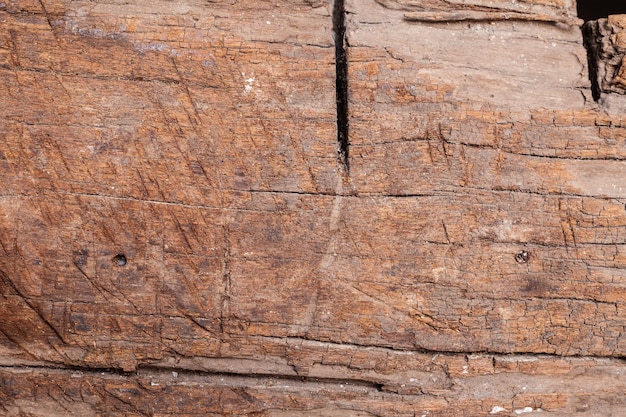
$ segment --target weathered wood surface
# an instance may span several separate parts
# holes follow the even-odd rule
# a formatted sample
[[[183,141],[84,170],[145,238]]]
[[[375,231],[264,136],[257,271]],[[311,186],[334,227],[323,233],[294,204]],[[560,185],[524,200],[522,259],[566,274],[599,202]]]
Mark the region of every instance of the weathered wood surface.
[[[413,416],[548,415],[620,416],[626,406],[626,400],[622,394],[626,389],[623,363],[601,359],[567,359],[506,357],[495,360],[486,356],[472,356],[466,357],[421,355],[422,367],[413,368],[418,364],[410,360],[411,368],[402,369],[408,382],[408,376],[432,381],[433,387],[415,391],[386,392],[371,384],[338,378],[335,372],[331,380],[304,380],[266,376],[249,377],[233,375],[217,375],[177,370],[141,370],[129,376],[101,372],[67,371],[40,368],[0,370],[0,379],[3,388],[4,412],[8,415],[60,416],[73,415],[83,416],[96,415],[147,415],[162,416],[195,415],[209,416],[228,415],[319,416]],[[440,378],[443,365],[450,366],[448,377]],[[345,357],[336,356],[333,360],[344,361]]]
[[[587,58],[571,1],[514,2],[356,1],[346,3],[350,150],[349,171],[338,161],[332,5],[322,1],[37,1],[0,2],[0,173],[0,412],[10,415],[430,415],[517,415],[529,411],[553,415],[620,415],[625,407],[626,305],[626,121],[622,121],[622,97],[608,93],[594,103],[587,75]],[[414,22],[416,13],[435,13],[437,22]],[[474,18],[458,23],[454,15],[469,12]],[[487,21],[471,13],[490,13]]]
[[[626,90],[626,68],[624,64],[626,51],[626,15],[613,15],[608,17],[587,23],[583,28],[583,32],[587,34],[585,43],[589,53],[589,62],[592,85],[596,98],[603,92],[607,93],[616,92],[623,94]]]

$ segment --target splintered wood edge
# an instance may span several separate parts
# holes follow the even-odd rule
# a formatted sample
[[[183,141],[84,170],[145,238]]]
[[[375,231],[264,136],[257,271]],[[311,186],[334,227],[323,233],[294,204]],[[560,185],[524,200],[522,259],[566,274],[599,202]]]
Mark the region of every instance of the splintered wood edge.
[[[449,22],[472,21],[533,21],[554,23],[558,23],[573,26],[581,26],[585,22],[581,19],[576,17],[562,16],[557,16],[541,14],[510,12],[494,12],[472,11],[466,11],[442,12],[408,12],[404,14],[404,20],[408,21],[425,22]]]

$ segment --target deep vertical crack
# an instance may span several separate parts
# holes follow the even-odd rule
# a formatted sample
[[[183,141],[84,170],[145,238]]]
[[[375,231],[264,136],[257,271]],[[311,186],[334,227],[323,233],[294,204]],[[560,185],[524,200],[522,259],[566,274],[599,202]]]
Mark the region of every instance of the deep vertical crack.
[[[345,37],[346,28],[345,23],[345,17],[344,0],[335,0],[333,7],[333,27],[335,46],[336,80],[336,98],[337,120],[337,129],[338,151],[339,158],[346,171],[349,171],[349,151],[348,122],[348,66]]]
[[[594,101],[598,101],[601,96],[601,89],[598,71],[599,67],[599,62],[601,58],[601,45],[599,40],[600,36],[598,32],[598,21],[587,21],[582,27],[583,40],[587,53],[589,79],[590,79],[592,95]]]

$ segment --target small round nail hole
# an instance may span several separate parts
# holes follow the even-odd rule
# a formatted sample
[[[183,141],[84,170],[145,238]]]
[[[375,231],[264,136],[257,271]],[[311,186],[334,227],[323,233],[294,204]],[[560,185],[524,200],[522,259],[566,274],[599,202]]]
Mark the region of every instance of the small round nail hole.
[[[526,263],[528,262],[530,258],[530,254],[526,251],[525,250],[518,252],[515,256],[515,258],[516,262],[521,264]]]
[[[114,256],[112,260],[118,266],[125,266],[127,263],[128,262],[126,256],[123,254],[118,254]]]

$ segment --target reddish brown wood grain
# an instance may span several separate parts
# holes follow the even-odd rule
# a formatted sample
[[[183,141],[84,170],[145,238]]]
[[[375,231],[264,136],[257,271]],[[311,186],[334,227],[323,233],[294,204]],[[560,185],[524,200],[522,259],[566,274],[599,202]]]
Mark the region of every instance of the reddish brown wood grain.
[[[0,411],[7,415],[469,415],[514,415],[541,410],[548,415],[620,415],[623,406],[626,234],[623,96],[609,91],[599,103],[592,99],[581,32],[570,2],[500,2],[489,13],[503,13],[503,19],[454,21],[452,14],[471,9],[483,14],[486,3],[346,1],[348,75],[349,171],[338,157],[332,5],[322,1],[232,2],[40,1],[0,3],[0,376]],[[410,22],[414,12],[436,12],[437,22]],[[524,19],[507,19],[508,13],[523,13]]]

